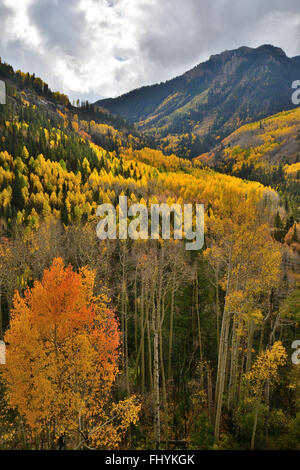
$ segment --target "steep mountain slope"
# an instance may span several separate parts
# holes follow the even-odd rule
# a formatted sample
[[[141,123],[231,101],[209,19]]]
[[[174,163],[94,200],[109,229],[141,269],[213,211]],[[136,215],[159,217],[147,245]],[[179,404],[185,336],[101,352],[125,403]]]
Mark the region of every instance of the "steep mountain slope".
[[[300,107],[293,110],[284,111],[256,122],[244,125],[225,138],[210,151],[195,158],[193,162],[200,162],[218,171],[245,179],[260,182],[265,185],[270,185],[279,192],[286,208],[292,217],[291,221],[300,219]]]
[[[76,107],[70,103],[68,96],[59,92],[53,92],[45,82],[34,74],[24,73],[19,70],[15,72],[12,66],[4,62],[0,59],[0,80],[4,80],[6,84],[8,104],[12,105],[16,112],[24,106],[35,106],[53,121],[53,125],[61,126],[62,122],[65,129],[69,127],[70,130],[80,130],[74,122],[83,121],[87,126],[88,136],[93,138],[93,141],[111,151],[129,145],[134,148],[141,148],[148,143],[148,139],[136,130],[132,124],[125,121],[122,117],[114,115],[105,108],[85,102]],[[2,108],[2,113],[4,112],[6,108]]]
[[[266,171],[279,166],[283,167],[290,173],[289,169],[295,168],[300,160],[300,107],[295,109],[281,112],[275,115],[270,116],[262,120],[245,125],[239,128],[224,139],[210,151],[195,158],[196,161],[200,161],[214,167],[218,167],[223,171],[237,175],[248,172],[248,175],[242,174],[249,177],[251,173],[259,170]]]
[[[41,221],[53,216],[66,224],[93,219],[98,204],[102,202],[114,202],[122,191],[134,200],[159,196],[162,200],[184,198],[203,201],[213,207],[217,192],[228,192],[232,186],[245,195],[253,190],[263,196],[267,191],[277,204],[278,195],[260,185],[217,173],[199,163],[179,158],[174,155],[167,156],[162,151],[145,146],[145,139],[133,130],[120,118],[97,106],[86,103],[77,109],[71,105],[65,95],[51,92],[42,80],[19,72],[15,73],[9,65],[0,63],[0,77],[5,79],[7,87],[7,105],[0,105],[0,234],[10,235],[16,225],[35,230]]]
[[[161,148],[168,152],[174,152],[185,157],[194,157],[210,149],[221,139],[241,125],[293,107],[291,100],[291,82],[300,78],[300,57],[290,58],[280,49],[267,44],[256,49],[245,47],[211,56],[209,60],[180,76],[164,83],[138,89],[114,99],[99,100],[98,104],[136,124],[137,128],[156,138]]]

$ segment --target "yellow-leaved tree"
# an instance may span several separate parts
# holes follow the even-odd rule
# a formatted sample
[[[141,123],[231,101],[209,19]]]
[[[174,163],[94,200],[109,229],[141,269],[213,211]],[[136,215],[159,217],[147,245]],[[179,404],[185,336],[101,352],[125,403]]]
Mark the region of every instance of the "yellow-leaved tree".
[[[245,379],[249,381],[254,398],[254,418],[251,442],[251,450],[254,449],[257,424],[260,405],[265,386],[268,382],[271,385],[275,383],[279,380],[278,372],[278,368],[286,363],[287,357],[287,353],[280,340],[273,344],[271,349],[261,352],[254,363],[250,371],[245,375]]]

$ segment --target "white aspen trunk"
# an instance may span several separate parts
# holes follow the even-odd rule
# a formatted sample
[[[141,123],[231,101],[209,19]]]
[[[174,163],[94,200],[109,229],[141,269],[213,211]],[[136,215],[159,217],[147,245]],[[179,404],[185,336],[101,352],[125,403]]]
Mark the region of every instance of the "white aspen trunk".
[[[223,402],[223,397],[225,385],[225,375],[227,362],[228,346],[228,340],[230,325],[230,313],[227,308],[226,301],[225,299],[220,338],[219,352],[218,357],[218,366],[216,388],[216,407],[215,430],[215,439],[218,440],[219,438],[220,428],[221,414]],[[231,243],[229,258],[228,269],[226,292],[226,298],[229,293],[231,277],[232,261],[232,253],[233,247]]]
[[[171,298],[170,319],[169,341],[168,362],[168,381],[171,381],[171,368],[172,356],[173,336],[173,331],[174,311],[174,307],[175,287],[175,270],[174,268],[172,279]]]
[[[154,386],[154,417],[155,439],[155,444],[157,451],[160,447],[160,407],[159,384],[159,344],[158,331],[157,318],[155,318],[154,335],[154,380],[153,378]]]

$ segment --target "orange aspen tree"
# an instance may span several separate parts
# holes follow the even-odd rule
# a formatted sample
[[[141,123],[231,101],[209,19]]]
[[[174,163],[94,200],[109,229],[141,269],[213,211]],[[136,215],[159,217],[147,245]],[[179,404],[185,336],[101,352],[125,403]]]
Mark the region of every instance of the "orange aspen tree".
[[[50,269],[45,271],[41,282],[36,281],[32,289],[27,289],[23,298],[17,292],[14,298],[10,326],[5,335],[7,345],[7,363],[4,374],[7,390],[6,397],[9,406],[17,410],[24,424],[27,447],[46,448],[64,447],[75,449],[86,447],[91,448],[117,448],[130,425],[137,421],[140,407],[133,395],[124,401],[115,403],[112,398],[112,388],[118,373],[120,335],[116,318],[105,293],[94,297],[94,273],[85,267],[78,273],[73,271],[71,266],[65,267],[61,258],[56,258]]]

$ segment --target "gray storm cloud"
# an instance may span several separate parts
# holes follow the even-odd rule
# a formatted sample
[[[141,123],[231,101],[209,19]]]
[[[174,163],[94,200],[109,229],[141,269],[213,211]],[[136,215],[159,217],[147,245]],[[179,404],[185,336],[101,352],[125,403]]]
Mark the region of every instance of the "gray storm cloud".
[[[300,5],[298,0],[251,0],[169,0],[14,0],[0,0],[0,56],[15,67],[41,76],[54,89],[58,89],[68,94],[72,98],[95,100],[101,97],[115,96],[140,86],[166,80],[189,69],[213,54],[244,45],[255,47],[267,43],[282,47],[289,56],[300,55]]]
[[[86,38],[88,33],[87,29],[88,25],[85,19],[84,11],[80,9],[80,1],[76,0],[40,0],[32,3],[28,9],[28,14],[33,24],[39,32],[45,47],[51,49],[55,48],[69,55],[76,57],[83,55],[86,47]]]
[[[12,10],[6,5],[2,2],[0,0],[0,30],[1,32],[5,32],[6,28],[6,24],[8,19],[11,14],[13,14]]]

